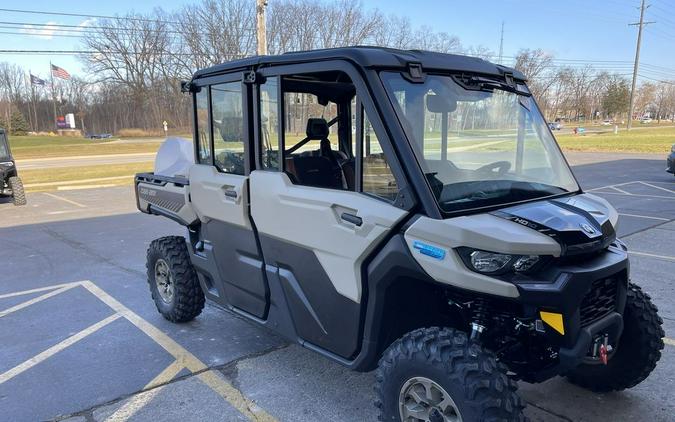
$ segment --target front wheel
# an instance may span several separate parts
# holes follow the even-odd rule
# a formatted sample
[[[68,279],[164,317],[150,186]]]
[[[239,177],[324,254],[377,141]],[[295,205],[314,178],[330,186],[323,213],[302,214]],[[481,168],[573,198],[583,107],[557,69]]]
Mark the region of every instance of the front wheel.
[[[167,236],[152,241],[147,252],[147,277],[152,297],[159,312],[168,320],[174,322],[188,322],[200,314],[204,306],[205,298],[190,259],[185,239],[179,236]]]
[[[13,203],[15,206],[19,206],[26,205],[27,201],[22,181],[18,176],[13,176],[8,178],[8,185],[12,191]]]
[[[658,309],[651,301],[650,296],[643,292],[639,286],[630,283],[623,317],[624,329],[615,352],[611,354],[607,365],[597,364],[582,364],[567,375],[569,381],[577,385],[595,392],[617,391],[632,387],[645,380],[654,369],[661,356],[661,351],[664,347],[663,337],[665,333],[662,327],[663,321],[658,314]]]
[[[432,327],[412,331],[393,343],[384,353],[376,373],[376,390],[380,421],[399,421],[406,422],[429,421],[447,422],[452,421],[524,421],[524,401],[516,394],[517,384],[507,376],[505,367],[498,363],[493,353],[468,340],[465,333],[453,329]]]

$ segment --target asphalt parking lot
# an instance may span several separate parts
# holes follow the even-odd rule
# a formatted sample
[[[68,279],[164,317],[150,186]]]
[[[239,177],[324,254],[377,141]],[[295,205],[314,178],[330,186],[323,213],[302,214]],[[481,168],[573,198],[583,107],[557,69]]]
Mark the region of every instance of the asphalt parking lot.
[[[145,283],[145,250],[152,239],[169,234],[182,234],[181,227],[166,219],[144,215],[136,211],[131,186],[28,194],[29,206],[18,208],[5,201],[0,207],[0,420],[15,421],[57,420],[82,421],[168,420],[351,421],[375,420],[372,386],[374,374],[353,373],[299,346],[289,345],[274,335],[209,304],[195,321],[175,326],[157,314]],[[661,311],[668,339],[660,364],[648,380],[629,391],[600,395],[589,393],[559,378],[537,385],[521,384],[521,394],[529,405],[526,413],[535,421],[648,420],[675,421],[675,277],[675,177],[664,172],[664,161],[659,156],[580,154],[567,154],[583,188],[612,202],[620,214],[619,234],[630,247],[632,279],[649,292]]]

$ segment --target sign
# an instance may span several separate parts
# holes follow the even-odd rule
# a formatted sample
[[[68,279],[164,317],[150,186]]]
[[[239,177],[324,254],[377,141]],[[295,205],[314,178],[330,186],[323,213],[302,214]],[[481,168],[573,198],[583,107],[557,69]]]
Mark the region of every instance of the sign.
[[[65,116],[58,116],[56,121],[56,125],[57,129],[68,129],[69,127],[68,122],[67,124]]]
[[[76,127],[74,114],[72,113],[67,113],[65,117],[68,128],[73,129],[77,128]]]

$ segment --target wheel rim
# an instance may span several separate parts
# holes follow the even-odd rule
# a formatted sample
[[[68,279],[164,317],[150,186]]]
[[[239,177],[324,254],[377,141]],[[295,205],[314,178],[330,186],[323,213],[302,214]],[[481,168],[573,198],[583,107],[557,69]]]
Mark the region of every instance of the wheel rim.
[[[158,259],[155,264],[155,281],[158,292],[163,302],[169,304],[172,302],[174,294],[174,284],[169,267],[165,260],[161,259]]]
[[[450,396],[439,384],[425,377],[415,377],[408,380],[401,388],[399,398],[399,408],[400,418],[402,422],[415,422],[419,421],[434,422],[461,422],[462,418],[457,406]]]

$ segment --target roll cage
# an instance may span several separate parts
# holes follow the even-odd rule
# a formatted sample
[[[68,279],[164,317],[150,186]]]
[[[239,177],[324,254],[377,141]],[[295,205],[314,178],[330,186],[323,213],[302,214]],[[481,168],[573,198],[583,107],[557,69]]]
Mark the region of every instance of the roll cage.
[[[352,118],[355,123],[355,138],[360,139],[363,134],[363,113],[368,115],[396,179],[398,194],[395,201],[396,206],[408,210],[415,210],[435,219],[445,218],[434,198],[432,189],[421,168],[379,76],[380,71],[398,71],[410,81],[423,81],[426,72],[459,74],[468,83],[480,84],[493,83],[516,87],[524,83],[525,77],[515,70],[491,64],[481,59],[419,51],[406,51],[367,47],[352,47],[289,53],[278,56],[262,56],[238,60],[198,71],[189,82],[183,83],[183,90],[196,93],[213,84],[240,80],[244,94],[244,132],[245,174],[249,175],[252,170],[263,168],[261,145],[263,145],[259,104],[261,84],[269,77],[279,77],[281,81],[278,85],[278,115],[282,117],[284,108],[284,92],[290,91],[311,93],[334,99],[340,97],[340,87],[330,88],[316,81],[293,78],[294,75],[316,74],[326,72],[341,72],[349,77],[358,103]],[[193,94],[194,121],[197,122],[197,99]],[[209,117],[207,130],[213,143],[213,126]],[[361,182],[360,166],[356,166],[356,184]],[[284,133],[283,119],[279,124],[279,133]],[[195,140],[200,135],[195,124]],[[362,152],[354,150],[353,154],[358,157]],[[285,145],[280,147],[288,149],[294,145]],[[352,145],[342,145],[347,151]],[[344,87],[349,95],[352,88]],[[199,148],[199,143],[195,141],[195,148]]]

